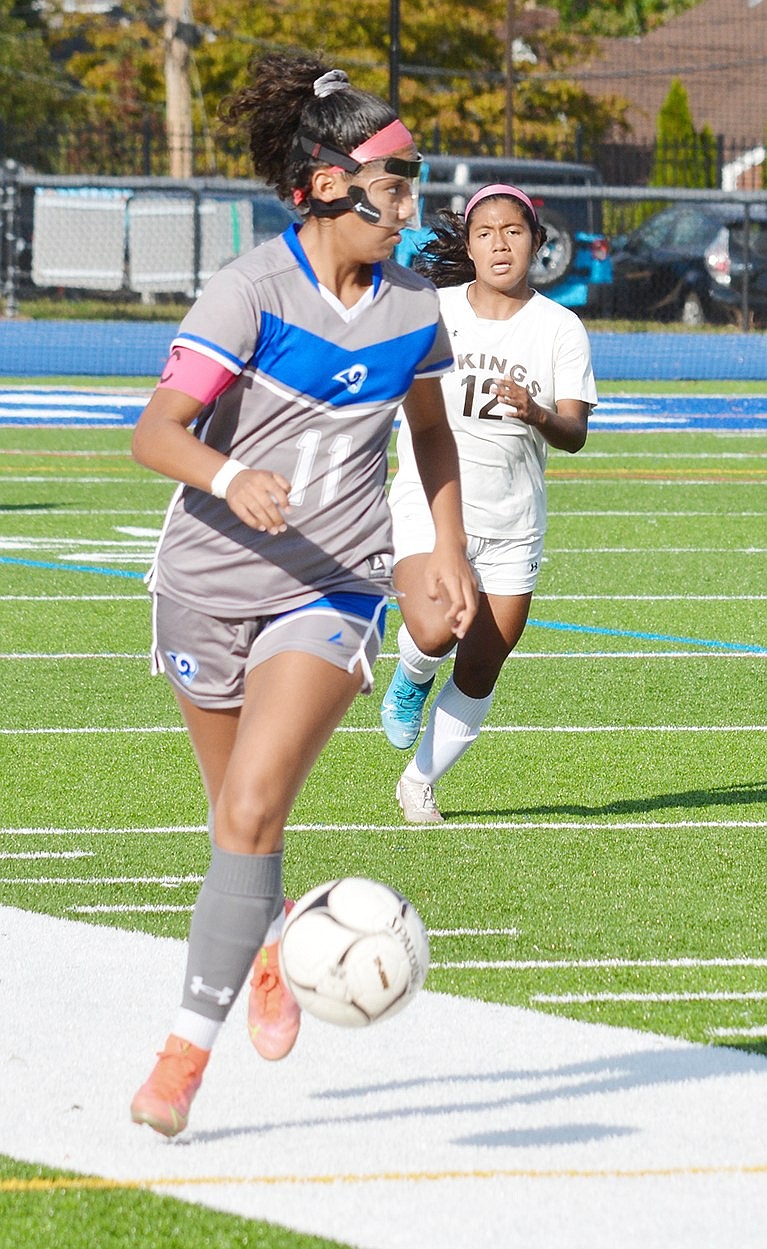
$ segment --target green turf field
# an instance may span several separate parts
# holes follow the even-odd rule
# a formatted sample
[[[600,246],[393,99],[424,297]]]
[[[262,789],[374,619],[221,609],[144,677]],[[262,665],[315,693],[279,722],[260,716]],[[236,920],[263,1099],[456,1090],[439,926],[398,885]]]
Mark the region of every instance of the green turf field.
[[[612,380],[600,378],[600,391],[603,395],[642,394],[752,395],[761,395],[764,391],[764,382],[751,380],[639,380]],[[95,377],[66,374],[56,376],[35,378],[31,384],[29,377],[5,377],[1,379],[1,386],[11,388],[26,388],[52,387],[59,389],[137,389],[148,392],[153,389],[157,380],[155,376],[134,377],[122,375]]]
[[[296,803],[288,835],[286,882],[293,896],[335,875],[364,874],[387,880],[412,898],[432,933],[461,927],[472,935],[433,938],[429,988],[767,1053],[752,1031],[767,1028],[767,963],[761,907],[767,882],[763,843],[767,822],[765,678],[767,654],[767,434],[600,434],[575,458],[552,452],[549,471],[550,522],[545,560],[527,631],[507,666],[481,740],[437,788],[446,826],[414,829],[401,823],[393,789],[405,758],[388,746],[378,726],[378,696],[358,699]],[[131,463],[125,430],[1,429],[0,434],[0,636],[0,808],[2,904],[183,938],[206,858],[205,800],[172,696],[148,671],[149,605],[141,582],[172,486]],[[169,1200],[131,1193],[35,1191],[25,1182],[43,1170],[7,1160],[0,1166],[0,1249],[19,1245],[265,1246],[328,1244],[199,1210],[176,1241]],[[398,616],[391,610],[378,675],[379,695],[389,681]],[[127,1205],[135,1231],[119,1239],[113,1214]]]

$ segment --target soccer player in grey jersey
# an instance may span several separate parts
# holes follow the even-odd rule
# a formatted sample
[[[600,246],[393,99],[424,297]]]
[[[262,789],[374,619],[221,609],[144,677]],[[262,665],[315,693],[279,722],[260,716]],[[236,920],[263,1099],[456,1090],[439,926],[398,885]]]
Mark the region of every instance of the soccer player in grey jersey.
[[[382,635],[392,549],[390,517],[385,496],[388,445],[397,406],[404,406],[437,537],[425,573],[426,587],[455,637],[463,637],[476,612],[476,585],[466,557],[456,447],[446,419],[439,379],[453,362],[434,286],[388,259],[418,204],[419,158],[410,133],[381,99],[352,88],[347,77],[308,53],[272,53],[254,63],[252,82],[222,105],[222,118],[246,131],[255,172],[298,208],[300,223],[214,274],[180,327],[165,371],[136,428],[132,451],[141,463],[180,482],[168,512],[149,579],[153,600],[153,661],[173,686],[200,767],[212,819],[211,862],[193,911],[181,1004],[158,1062],[132,1101],[132,1118],[169,1137],[183,1130],[216,1036],[254,964],[248,1015],[251,1039],[262,1057],[282,1058],[299,1032],[299,1009],[279,975],[277,945],[286,907],[282,879],[284,826],[296,797],[320,752],[359,691],[368,692]]]

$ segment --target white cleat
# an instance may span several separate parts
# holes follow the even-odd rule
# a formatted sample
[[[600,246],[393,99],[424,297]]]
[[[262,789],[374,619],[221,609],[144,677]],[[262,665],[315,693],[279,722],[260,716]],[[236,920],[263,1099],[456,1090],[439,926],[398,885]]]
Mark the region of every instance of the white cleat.
[[[396,792],[397,799],[407,822],[415,824],[423,824],[443,822],[443,817],[437,808],[433,787],[430,783],[410,779],[403,775],[397,783]]]

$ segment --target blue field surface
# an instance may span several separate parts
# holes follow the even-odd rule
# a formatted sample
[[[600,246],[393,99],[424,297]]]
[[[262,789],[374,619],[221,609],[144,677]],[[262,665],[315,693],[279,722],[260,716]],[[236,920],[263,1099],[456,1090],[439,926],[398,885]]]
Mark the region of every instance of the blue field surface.
[[[721,430],[732,432],[767,430],[767,396],[699,395],[678,395],[606,396],[601,398],[597,409],[590,419],[591,429],[607,431],[714,431]]]
[[[0,426],[83,426],[94,427],[134,426],[149,397],[150,391],[140,391],[97,389],[89,390],[38,388],[0,388]]]
[[[606,431],[723,431],[734,432],[767,430],[767,396],[699,395],[677,395],[603,396],[590,422],[592,429]],[[48,425],[97,427],[134,426],[149,397],[149,391],[64,389],[36,388],[0,388],[0,426],[33,426]]]

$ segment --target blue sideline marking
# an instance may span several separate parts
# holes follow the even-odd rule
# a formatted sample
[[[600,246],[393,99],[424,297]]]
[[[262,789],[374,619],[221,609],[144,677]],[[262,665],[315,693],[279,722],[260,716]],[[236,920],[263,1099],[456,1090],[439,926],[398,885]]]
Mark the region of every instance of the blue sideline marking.
[[[658,633],[579,625],[562,622],[552,622],[529,618],[528,625],[544,629],[620,637],[706,647],[722,650],[729,650],[759,654],[767,654],[767,647],[751,644],[741,644],[689,637],[669,635]]]
[[[0,319],[0,376],[39,378],[65,375],[74,376],[157,377],[161,372],[178,329],[178,322],[72,321],[21,321]],[[591,329],[590,334],[595,376],[619,380],[684,380],[692,378],[716,380],[724,378],[762,381],[767,375],[767,340],[763,333],[680,333],[672,331],[629,333]]]
[[[146,573],[97,566],[66,564],[56,562],[29,560],[10,557],[0,557],[0,564],[22,566],[31,568],[62,571],[91,573],[99,575],[143,580]]]
[[[584,633],[605,636],[623,637],[687,645],[709,647],[713,649],[760,654],[767,654],[767,647],[750,644],[742,644],[713,640],[592,626],[578,625],[565,622],[551,622],[528,618],[528,626],[567,632]],[[40,561],[0,556],[0,565],[12,565],[49,570],[89,573],[104,576],[143,580],[146,574],[141,572],[129,571],[97,566],[66,564],[50,561]],[[393,600],[391,610],[400,611],[398,604]]]

